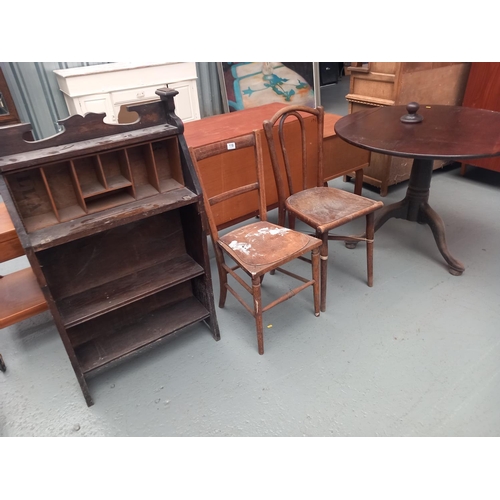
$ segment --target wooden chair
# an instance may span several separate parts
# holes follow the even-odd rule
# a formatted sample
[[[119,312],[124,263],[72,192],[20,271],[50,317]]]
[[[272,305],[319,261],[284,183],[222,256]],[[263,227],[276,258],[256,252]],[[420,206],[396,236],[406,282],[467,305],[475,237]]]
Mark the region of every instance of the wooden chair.
[[[288,212],[288,227],[295,229],[295,217],[314,229],[317,237],[323,241],[320,253],[321,265],[321,311],[325,312],[326,304],[328,239],[350,242],[367,241],[367,264],[368,286],[373,286],[373,260],[374,212],[381,207],[383,203],[325,185],[323,173],[323,139],[324,109],[320,106],[313,108],[298,106],[288,106],[276,112],[272,118],[264,121],[263,125],[268,145],[278,193],[279,218],[277,222],[285,227],[285,219]],[[366,238],[328,234],[329,231],[362,216],[366,216]],[[296,120],[300,131],[300,145],[296,140],[297,134],[294,135],[294,143],[287,141],[284,132],[284,124],[286,120]],[[307,137],[303,118],[313,114],[316,118],[316,135]],[[286,177],[286,185],[282,175],[283,170]],[[278,121],[278,127],[274,127]]]
[[[320,314],[319,275],[319,249],[322,241],[308,235],[276,225],[267,221],[262,154],[260,134],[254,133],[190,149],[194,165],[201,183],[204,199],[204,203],[220,279],[220,292],[219,307],[224,308],[228,289],[255,319],[259,354],[264,354],[263,329],[263,313],[300,292],[307,287],[313,286],[314,310],[316,317]],[[215,221],[213,206],[237,196],[255,196],[260,221],[250,222],[220,236]],[[302,282],[299,286],[289,291],[265,307],[262,306],[261,285],[265,273],[276,270]],[[312,279],[308,279],[281,268],[281,266],[311,251]],[[237,162],[239,151],[246,148],[253,148],[256,170],[250,183],[245,184],[248,178],[248,171],[243,176]],[[207,195],[207,187],[213,178],[221,178],[221,171],[228,166],[233,173],[231,181],[227,180],[221,184],[231,183],[231,187],[213,196]],[[253,297],[253,308],[249,307],[236,291],[228,283],[228,273]],[[210,170],[204,171],[202,161],[220,154],[218,171]],[[251,286],[236,272],[239,268],[251,278]],[[236,264],[231,268],[225,261],[225,256],[230,257]]]

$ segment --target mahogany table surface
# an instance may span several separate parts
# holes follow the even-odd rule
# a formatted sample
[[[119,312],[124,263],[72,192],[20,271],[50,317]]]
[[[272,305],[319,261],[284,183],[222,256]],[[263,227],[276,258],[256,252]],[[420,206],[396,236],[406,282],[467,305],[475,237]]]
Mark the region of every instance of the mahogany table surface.
[[[345,116],[336,122],[334,126],[337,135],[349,143],[371,151],[396,156],[427,159],[441,159],[446,160],[488,157],[500,155],[500,112],[456,106],[438,105],[421,105],[417,112],[424,120],[419,123],[402,123],[400,117],[407,114],[406,106],[392,106],[369,109]]]
[[[438,248],[447,263],[451,274],[458,276],[464,272],[465,266],[451,255],[447,247],[444,222],[428,203],[434,159],[453,160],[496,156],[500,154],[500,112],[456,106],[436,105],[420,105],[417,114],[423,116],[423,121],[416,123],[403,123],[399,118],[408,114],[406,106],[393,106],[372,109],[355,113],[342,118],[335,125],[336,134],[351,144],[379,153],[414,158],[406,195],[401,201],[387,206],[379,211],[375,223],[375,232],[390,218],[400,218],[430,226]]]

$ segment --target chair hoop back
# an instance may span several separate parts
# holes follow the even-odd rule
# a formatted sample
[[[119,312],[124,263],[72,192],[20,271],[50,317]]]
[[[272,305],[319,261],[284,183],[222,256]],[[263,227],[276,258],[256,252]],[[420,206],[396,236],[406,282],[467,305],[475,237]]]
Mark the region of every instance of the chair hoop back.
[[[280,201],[285,199],[290,195],[307,188],[308,168],[315,168],[315,176],[316,187],[323,186],[323,143],[324,111],[323,107],[311,108],[303,106],[288,106],[278,111],[271,119],[264,121],[263,125],[268,143],[272,165]],[[285,140],[285,125],[286,121],[297,121],[300,131],[300,151],[301,185],[294,184],[292,172],[293,170],[292,161],[296,159],[296,154],[290,153],[289,146],[293,145]],[[314,116],[317,134],[317,142],[311,146],[311,140],[307,140],[307,125],[305,119],[309,116]],[[312,147],[317,149],[317,159],[312,166],[308,159],[308,149]],[[284,186],[281,164],[283,164],[286,178],[286,191]],[[277,138],[273,129],[276,123],[278,123]],[[279,160],[278,151],[282,161]],[[294,133],[293,138],[298,137]]]

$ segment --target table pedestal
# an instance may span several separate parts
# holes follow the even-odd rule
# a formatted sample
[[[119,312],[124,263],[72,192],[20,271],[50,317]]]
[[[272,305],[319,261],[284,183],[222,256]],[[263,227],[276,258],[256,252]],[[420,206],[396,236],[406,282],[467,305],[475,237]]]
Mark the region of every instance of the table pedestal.
[[[375,232],[388,220],[394,217],[429,225],[435,238],[436,243],[441,254],[449,266],[449,272],[453,275],[458,276],[462,274],[465,268],[463,264],[451,255],[446,244],[444,223],[439,215],[432,209],[428,203],[429,193],[433,169],[433,159],[414,159],[406,195],[404,199],[399,202],[389,205],[383,208],[377,212],[378,215],[375,221]]]

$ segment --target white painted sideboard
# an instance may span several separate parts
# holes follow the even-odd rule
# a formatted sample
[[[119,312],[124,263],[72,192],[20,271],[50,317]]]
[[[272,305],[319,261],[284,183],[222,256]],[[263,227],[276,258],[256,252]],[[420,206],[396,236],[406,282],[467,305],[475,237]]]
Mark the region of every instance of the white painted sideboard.
[[[159,99],[155,92],[159,87],[166,87],[175,89],[180,93],[174,98],[176,109],[176,114],[185,122],[196,120],[200,118],[200,112],[196,80],[197,80],[196,66],[194,62],[164,62],[160,63],[114,63],[81,67],[54,71],[60,88],[63,93],[70,115],[77,114],[84,115],[89,112],[106,113],[105,122],[110,123],[128,123],[134,119],[126,110],[126,105]]]

